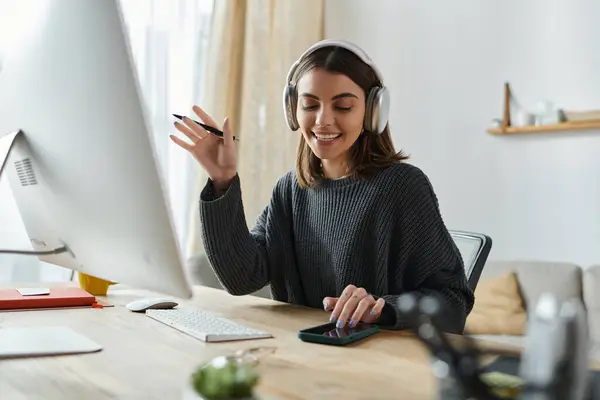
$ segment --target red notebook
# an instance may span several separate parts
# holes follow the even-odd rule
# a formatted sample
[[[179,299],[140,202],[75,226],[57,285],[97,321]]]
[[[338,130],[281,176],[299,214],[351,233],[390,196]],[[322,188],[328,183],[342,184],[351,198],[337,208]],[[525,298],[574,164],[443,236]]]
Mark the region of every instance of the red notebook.
[[[30,309],[35,308],[51,308],[74,307],[79,307],[92,306],[96,300],[94,296],[78,287],[58,287],[54,288],[50,288],[50,293],[43,295],[23,295],[16,289],[8,289],[0,290],[0,310]]]

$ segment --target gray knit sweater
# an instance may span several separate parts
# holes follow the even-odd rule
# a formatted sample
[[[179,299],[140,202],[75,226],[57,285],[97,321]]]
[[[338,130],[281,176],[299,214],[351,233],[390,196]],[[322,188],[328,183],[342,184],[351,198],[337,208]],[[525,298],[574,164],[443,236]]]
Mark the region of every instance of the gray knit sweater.
[[[218,278],[229,293],[236,295],[249,294],[270,284],[273,299],[322,309],[325,296],[338,297],[348,284],[364,288],[376,298],[383,297],[386,302],[381,322],[382,328],[405,329],[408,325],[397,312],[396,302],[399,295],[409,292],[439,296],[445,308],[442,326],[445,331],[461,333],[474,301],[474,294],[468,287],[461,256],[441,218],[436,196],[426,175],[414,165],[399,162],[368,179],[345,178],[337,180],[324,180],[316,189],[304,189],[299,186],[294,172],[287,173],[275,185],[270,202],[262,212],[251,230],[247,228],[242,201],[239,175],[221,197],[214,197],[210,179],[201,194],[200,205],[202,236],[207,256]]]

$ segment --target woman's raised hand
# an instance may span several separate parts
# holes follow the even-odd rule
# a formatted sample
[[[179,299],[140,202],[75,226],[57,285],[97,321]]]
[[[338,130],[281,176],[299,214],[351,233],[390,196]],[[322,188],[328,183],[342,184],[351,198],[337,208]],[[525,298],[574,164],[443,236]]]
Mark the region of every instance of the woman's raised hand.
[[[199,163],[204,169],[217,188],[226,188],[237,173],[237,157],[236,146],[234,140],[234,135],[230,127],[229,119],[225,118],[222,130],[223,132],[223,138],[209,132],[189,118],[184,116],[183,123],[175,122],[175,126],[177,130],[185,135],[191,142],[180,139],[174,135],[170,135],[171,140],[176,144],[189,152]],[[194,106],[193,111],[198,116],[202,123],[220,129],[212,118],[198,106]]]

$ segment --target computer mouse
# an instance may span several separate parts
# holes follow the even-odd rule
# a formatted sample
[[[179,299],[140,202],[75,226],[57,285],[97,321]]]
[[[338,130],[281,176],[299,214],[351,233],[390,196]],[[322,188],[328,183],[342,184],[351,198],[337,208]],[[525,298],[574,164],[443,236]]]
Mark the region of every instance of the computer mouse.
[[[169,309],[173,308],[179,304],[172,299],[164,298],[145,298],[129,302],[131,303],[126,304],[126,308],[134,312],[143,312],[149,309]]]

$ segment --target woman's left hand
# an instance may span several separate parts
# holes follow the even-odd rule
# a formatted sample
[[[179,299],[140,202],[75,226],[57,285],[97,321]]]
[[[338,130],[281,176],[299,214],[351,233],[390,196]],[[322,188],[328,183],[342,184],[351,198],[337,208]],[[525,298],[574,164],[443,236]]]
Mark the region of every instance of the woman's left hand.
[[[360,321],[368,323],[373,323],[378,321],[385,304],[385,300],[380,297],[377,301],[363,288],[359,288],[353,285],[348,285],[344,290],[340,297],[326,297],[323,301],[325,311],[333,310],[330,319],[331,322],[337,322],[335,327],[341,328],[347,325],[352,328]]]

